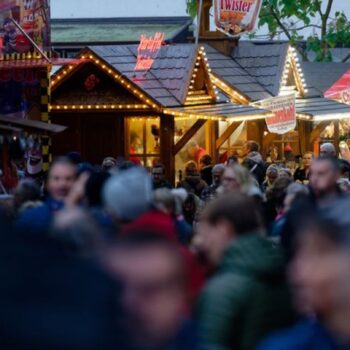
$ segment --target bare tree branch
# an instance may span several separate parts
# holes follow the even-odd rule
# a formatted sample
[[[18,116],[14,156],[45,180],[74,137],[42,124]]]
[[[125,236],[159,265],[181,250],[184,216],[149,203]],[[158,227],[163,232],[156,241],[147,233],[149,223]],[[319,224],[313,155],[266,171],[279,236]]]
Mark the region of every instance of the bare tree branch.
[[[342,59],[342,63],[343,61],[344,63],[348,61],[350,58],[350,52],[346,57]]]
[[[285,25],[283,24],[278,15],[275,11],[273,7],[270,4],[269,8],[270,12],[275,19],[278,24],[282,30],[283,32],[292,43],[293,39],[289,31]],[[304,61],[308,61],[308,57],[307,56],[300,48],[296,46],[295,48],[300,54],[303,58]],[[329,1],[334,1],[332,0],[331,0]]]

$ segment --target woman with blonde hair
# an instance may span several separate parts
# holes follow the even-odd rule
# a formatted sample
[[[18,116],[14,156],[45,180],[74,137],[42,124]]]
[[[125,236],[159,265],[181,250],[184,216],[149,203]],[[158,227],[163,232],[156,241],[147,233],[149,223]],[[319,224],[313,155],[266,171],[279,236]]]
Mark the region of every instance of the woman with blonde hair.
[[[221,193],[239,192],[245,194],[249,196],[254,197],[261,199],[263,197],[260,189],[256,181],[249,171],[244,167],[238,164],[234,164],[227,167],[223,176],[221,189],[220,192]]]

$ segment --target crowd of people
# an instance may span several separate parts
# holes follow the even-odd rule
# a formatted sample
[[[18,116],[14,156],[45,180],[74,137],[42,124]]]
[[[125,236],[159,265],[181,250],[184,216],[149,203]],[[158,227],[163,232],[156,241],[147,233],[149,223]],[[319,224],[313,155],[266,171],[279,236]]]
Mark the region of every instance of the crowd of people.
[[[197,161],[187,162],[183,177],[174,188],[166,178],[166,170],[162,164],[157,164],[149,171],[130,161],[118,161],[110,156],[99,166],[93,166],[70,154],[53,160],[43,185],[31,179],[22,179],[11,195],[0,201],[1,238],[0,249],[0,341],[3,349],[97,350],[104,349],[161,350],[175,349],[260,350],[333,350],[350,348],[350,218],[349,162],[338,157],[334,145],[328,143],[321,146],[320,156],[307,152],[296,169],[291,169],[282,164],[267,164],[259,152],[259,144],[249,140],[243,160],[230,156],[225,164],[213,164],[210,156],[204,154]]]

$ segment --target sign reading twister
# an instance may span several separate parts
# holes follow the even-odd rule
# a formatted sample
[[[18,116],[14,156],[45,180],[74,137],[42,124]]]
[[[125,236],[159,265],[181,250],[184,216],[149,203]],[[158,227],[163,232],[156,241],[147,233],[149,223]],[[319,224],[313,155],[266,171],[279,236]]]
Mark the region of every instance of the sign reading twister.
[[[50,7],[49,0],[0,0],[0,54],[4,54],[25,53],[33,51],[33,46],[24,33],[17,28],[14,22],[15,21],[32,40],[43,50],[48,50],[50,46]]]
[[[254,30],[261,8],[262,4],[262,0],[214,0],[215,18],[215,22],[217,29],[221,31],[230,36],[237,36]]]

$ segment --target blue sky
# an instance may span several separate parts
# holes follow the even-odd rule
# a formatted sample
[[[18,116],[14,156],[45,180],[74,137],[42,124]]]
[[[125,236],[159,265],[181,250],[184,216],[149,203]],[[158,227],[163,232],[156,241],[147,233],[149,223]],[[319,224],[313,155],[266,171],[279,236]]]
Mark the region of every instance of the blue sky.
[[[76,17],[128,17],[151,16],[182,16],[186,15],[186,0],[87,0],[51,0],[52,12],[52,16],[64,18]],[[343,9],[350,17],[350,0],[334,0],[334,9],[337,10]]]
[[[186,16],[186,0],[87,0],[51,0],[52,14],[52,18],[70,18],[113,17],[141,17],[164,16]],[[350,0],[334,0],[333,13],[336,11],[343,10],[350,20]],[[258,33],[261,34],[265,34],[267,30],[263,30]],[[327,4],[327,0],[323,0],[324,6]]]

